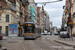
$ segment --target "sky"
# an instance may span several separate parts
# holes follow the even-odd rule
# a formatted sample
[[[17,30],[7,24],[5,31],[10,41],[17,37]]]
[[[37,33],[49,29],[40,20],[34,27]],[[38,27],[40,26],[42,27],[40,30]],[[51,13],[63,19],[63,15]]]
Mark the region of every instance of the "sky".
[[[56,27],[61,28],[62,20],[63,10],[64,12],[63,7],[65,4],[65,0],[61,1],[52,3],[48,3],[44,6],[44,10],[45,10],[48,12],[50,19],[51,22],[52,20],[53,26],[58,26]],[[58,1],[56,0],[35,0],[36,4],[38,2],[47,2]],[[42,7],[43,4],[38,4],[39,7]]]

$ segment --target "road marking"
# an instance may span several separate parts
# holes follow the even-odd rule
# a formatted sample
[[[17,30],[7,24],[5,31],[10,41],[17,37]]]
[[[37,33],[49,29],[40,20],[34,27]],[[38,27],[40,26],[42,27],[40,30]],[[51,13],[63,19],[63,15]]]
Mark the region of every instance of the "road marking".
[[[43,49],[41,48],[33,41],[34,44],[41,50]]]
[[[73,47],[65,46],[62,47],[65,49],[75,49]]]
[[[71,50],[75,49],[73,47],[65,46],[50,46],[50,48],[54,48],[59,49],[63,48],[64,49]]]
[[[50,46],[50,48],[55,48],[59,49],[63,47],[61,46]]]
[[[25,44],[23,40],[23,49],[26,50],[25,48]]]

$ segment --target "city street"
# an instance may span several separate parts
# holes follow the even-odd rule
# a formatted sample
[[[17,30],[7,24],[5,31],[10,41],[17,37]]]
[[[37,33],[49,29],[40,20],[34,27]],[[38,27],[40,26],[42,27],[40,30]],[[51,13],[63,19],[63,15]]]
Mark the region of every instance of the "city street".
[[[0,50],[75,50],[75,0],[0,0]]]
[[[42,36],[34,40],[23,40],[23,37],[19,37],[18,40],[18,42],[14,43],[10,43],[5,39],[0,41],[2,45],[8,49],[9,50],[74,50],[74,48],[72,47],[66,46],[62,44],[55,42],[54,43],[54,39],[57,39],[59,37],[57,36],[51,35],[53,36],[49,35],[42,35]]]

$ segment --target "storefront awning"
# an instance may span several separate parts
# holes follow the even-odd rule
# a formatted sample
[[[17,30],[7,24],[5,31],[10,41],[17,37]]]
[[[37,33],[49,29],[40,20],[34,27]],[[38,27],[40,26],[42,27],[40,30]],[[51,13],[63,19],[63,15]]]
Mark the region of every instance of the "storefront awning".
[[[75,23],[71,22],[69,24],[71,25],[75,25]]]

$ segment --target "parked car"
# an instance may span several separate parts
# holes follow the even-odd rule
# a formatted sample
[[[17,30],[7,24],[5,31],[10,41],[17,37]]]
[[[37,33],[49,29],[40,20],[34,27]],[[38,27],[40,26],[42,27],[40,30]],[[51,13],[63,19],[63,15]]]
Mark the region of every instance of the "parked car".
[[[61,31],[59,36],[61,37],[59,38],[69,38],[70,37],[68,32],[66,31]]]
[[[55,35],[59,35],[59,33],[57,32],[55,33],[53,34]]]
[[[40,33],[43,35],[45,33]]]
[[[3,38],[2,34],[0,34],[0,40],[4,39]]]
[[[48,32],[49,35],[52,35],[52,33]]]
[[[49,33],[46,31],[44,31],[44,35],[47,35]]]

